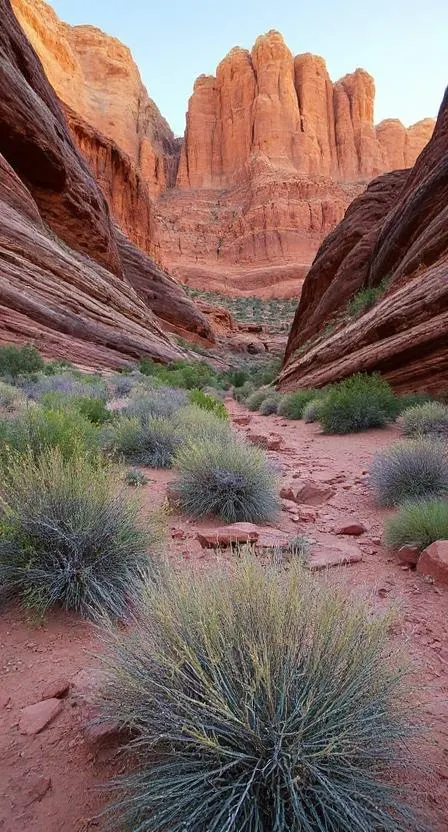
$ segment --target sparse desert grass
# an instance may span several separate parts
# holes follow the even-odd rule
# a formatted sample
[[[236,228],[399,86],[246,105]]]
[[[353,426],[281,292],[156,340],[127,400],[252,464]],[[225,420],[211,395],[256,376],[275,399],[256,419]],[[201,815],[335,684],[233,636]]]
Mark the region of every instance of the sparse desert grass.
[[[397,549],[405,545],[417,546],[421,550],[438,540],[448,540],[448,501],[444,499],[429,499],[407,502],[402,505],[394,516],[386,520],[385,527],[385,543],[392,548]]]
[[[109,468],[93,464],[87,457],[79,456],[65,460],[57,448],[36,460],[32,454],[11,456],[4,470],[1,490],[2,522],[0,537],[0,585],[7,595],[17,595],[25,605],[43,614],[47,609],[58,606],[92,618],[108,615],[118,618],[129,616],[151,571],[151,562],[147,552],[149,539],[138,520],[138,506],[128,501],[114,483],[115,475]]]
[[[439,441],[426,438],[419,438],[402,441],[395,443],[374,458],[370,472],[370,483],[379,504],[385,506],[394,506],[410,500],[416,500],[448,494],[448,461],[444,444]]]
[[[237,437],[232,438],[230,434],[226,443],[221,438],[207,442],[187,444],[180,448],[176,456],[175,465],[179,472],[179,477],[175,485],[176,494],[183,509],[187,514],[198,517],[215,516],[229,523],[240,521],[263,522],[273,518],[278,510],[275,477],[263,452],[259,449],[247,444]]]
[[[190,403],[202,409],[213,413],[218,418],[226,420],[228,419],[228,414],[224,402],[211,395],[206,393],[202,390],[194,390],[189,391],[188,396]]]
[[[365,287],[359,290],[349,301],[347,305],[347,312],[350,317],[358,317],[373,307],[378,300],[383,296],[390,282],[390,279],[383,279],[377,286],[369,287]]]
[[[401,786],[414,764],[407,742],[411,730],[410,698],[401,659],[392,654],[386,637],[390,619],[373,617],[363,605],[310,578],[296,562],[287,572],[263,566],[245,557],[228,569],[166,571],[164,583],[148,587],[142,618],[131,631],[108,631],[103,666],[107,677],[99,699],[100,719],[136,734],[130,748],[133,767],[113,783],[115,800],[109,811],[113,827],[144,832],[205,832],[291,832],[298,829],[313,832],[357,832],[411,830],[415,829]]]
[[[402,414],[402,424],[403,434],[407,436],[430,435],[444,437],[448,438],[448,406],[438,402],[437,401],[428,402],[406,409]]]
[[[364,430],[376,427],[383,427],[389,422],[395,419],[397,414],[397,401],[389,384],[377,374],[370,375],[363,373],[359,373],[329,387],[319,411],[319,421],[325,433],[336,434],[345,434]]]
[[[302,419],[305,406],[312,400],[316,398],[317,391],[314,389],[310,389],[304,388],[284,395],[281,399],[279,404],[278,411],[279,415],[292,420],[298,420]]]
[[[134,487],[138,487],[146,485],[149,481],[142,471],[135,469],[128,469],[125,474],[124,480],[126,484]]]

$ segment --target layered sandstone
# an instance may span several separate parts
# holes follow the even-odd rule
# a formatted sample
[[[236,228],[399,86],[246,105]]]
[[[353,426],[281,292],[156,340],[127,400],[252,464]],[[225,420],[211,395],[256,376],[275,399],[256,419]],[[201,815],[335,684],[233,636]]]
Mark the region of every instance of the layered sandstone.
[[[160,273],[151,272],[150,260],[140,253],[148,274],[144,300],[132,286],[132,269],[123,251],[124,242],[112,223],[106,199],[73,142],[59,104],[37,57],[17,23],[8,0],[0,0],[0,220],[0,337],[1,341],[32,340],[44,354],[57,356],[96,366],[119,366],[146,354],[165,362],[181,354],[149,307],[148,298],[151,283],[161,317],[162,305],[172,316],[183,305],[182,313],[201,334],[212,336],[207,321],[172,280]]]
[[[301,285],[292,278],[304,275],[325,235],[341,220],[348,206],[372,177],[398,167],[410,167],[431,135],[434,123],[428,118],[408,129],[394,119],[374,125],[374,81],[362,68],[333,84],[323,59],[308,53],[294,57],[278,32],[272,31],[258,38],[251,51],[236,46],[220,63],[214,76],[198,77],[188,107],[184,141],[176,140],[143,86],[129,50],[117,40],[90,26],[69,27],[41,0],[12,0],[17,15],[41,58],[50,81],[66,107],[75,140],[105,192],[114,217],[132,241],[186,283],[199,288],[265,296],[297,295]]]
[[[69,26],[61,21],[50,6],[41,0],[12,0],[13,9],[25,33],[41,60],[48,79],[62,101],[105,136],[116,143],[139,169],[150,192],[156,194],[174,184],[177,169],[178,145],[170,128],[155,104],[149,97],[129,49],[118,40],[91,26]]]
[[[283,390],[309,386],[321,386],[361,370],[381,371],[399,391],[415,390],[446,391],[448,382],[448,89],[439,113],[433,136],[410,171],[397,171],[378,178],[350,207],[344,219],[323,244],[307,276],[289,339],[284,366],[278,382]],[[387,280],[387,288],[372,308],[356,320],[347,315],[347,299],[361,288],[377,286]]]

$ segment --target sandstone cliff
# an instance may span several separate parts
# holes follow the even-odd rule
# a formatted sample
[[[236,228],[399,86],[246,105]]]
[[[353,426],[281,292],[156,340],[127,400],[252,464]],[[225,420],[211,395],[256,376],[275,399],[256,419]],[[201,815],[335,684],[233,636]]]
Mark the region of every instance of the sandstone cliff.
[[[0,217],[0,341],[32,340],[44,354],[58,356],[97,366],[118,366],[143,355],[151,355],[165,362],[180,355],[180,350],[163,331],[159,321],[132,287],[132,270],[123,252],[123,240],[112,224],[106,200],[73,142],[58,102],[36,55],[19,27],[8,0],[0,0]],[[163,304],[175,318],[175,309],[185,305],[182,314],[190,314],[190,324],[203,334],[211,336],[210,326],[171,278],[150,269],[155,266],[141,253],[148,276],[145,294],[152,283],[159,312]]]
[[[389,173],[371,183],[366,192],[351,205],[344,219],[323,243],[307,276],[289,339],[284,367],[278,381],[282,389],[322,385],[361,370],[381,371],[399,391],[418,389],[441,392],[448,387],[448,90],[440,110],[433,136],[418,158],[412,170]],[[347,316],[347,300],[361,288],[378,286],[384,280],[388,286],[372,308],[356,320]]]
[[[176,140],[154,103],[149,99],[129,50],[117,40],[90,26],[68,26],[41,0],[12,0],[17,15],[42,61],[49,80],[66,107],[75,140],[105,192],[114,217],[132,241],[183,281],[198,288],[219,290],[232,294],[257,294],[261,296],[295,296],[322,240],[344,216],[345,210],[372,177],[389,170],[411,166],[431,135],[434,122],[428,118],[408,129],[395,119],[374,126],[374,81],[360,68],[333,84],[322,58],[307,53],[294,57],[277,31],[259,37],[251,51],[236,47],[220,62],[215,76],[198,77],[188,107],[184,141]]]

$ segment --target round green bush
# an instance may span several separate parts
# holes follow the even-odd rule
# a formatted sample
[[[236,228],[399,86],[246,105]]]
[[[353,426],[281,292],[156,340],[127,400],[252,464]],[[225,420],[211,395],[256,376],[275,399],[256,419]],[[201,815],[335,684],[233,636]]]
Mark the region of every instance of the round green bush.
[[[430,435],[448,437],[448,406],[438,402],[433,401],[424,403],[405,410],[402,414],[402,426],[403,434],[407,436]]]
[[[448,539],[448,503],[446,499],[430,499],[408,502],[402,505],[394,516],[386,520],[385,527],[385,543],[396,550],[405,545],[416,546],[422,550],[435,541]]]
[[[155,468],[167,468],[172,466],[174,454],[181,441],[175,424],[171,421],[162,417],[150,416],[141,420],[136,417],[130,417],[122,416],[104,428],[101,437],[101,443],[104,450],[109,453],[128,462]]]
[[[45,367],[44,361],[38,351],[32,346],[27,344],[20,346],[9,344],[4,346],[0,347],[0,376],[15,378],[20,375],[29,375],[43,371]]]
[[[385,506],[398,505],[408,500],[417,500],[422,498],[442,496],[448,492],[448,461],[443,443],[425,438],[397,442],[383,452],[375,456],[370,470],[369,481],[379,504]]]
[[[291,393],[285,394],[281,399],[278,408],[278,413],[287,419],[296,420],[302,419],[305,406],[313,399],[316,397],[317,390],[313,389],[308,389],[304,388]]]
[[[376,427],[383,427],[397,416],[397,400],[389,384],[376,374],[370,375],[359,373],[331,386],[324,398],[319,413],[319,421],[325,433],[334,434],[344,434],[361,431]]]
[[[270,415],[276,414],[278,410],[279,400],[278,394],[273,394],[265,398],[261,405],[259,409],[260,414],[265,416]]]
[[[36,459],[32,454],[11,456],[4,471],[2,489],[4,519],[3,532],[0,536],[0,585],[6,593],[18,595],[24,604],[42,613],[55,606],[74,611],[91,618],[107,615],[119,618],[128,617],[150,573],[151,562],[148,553],[148,536],[138,521],[138,505],[129,502],[114,484],[115,472],[106,467],[95,465],[86,457],[78,456],[65,460],[57,448]]]
[[[183,509],[186,513],[197,517],[216,516],[229,523],[240,521],[263,522],[273,518],[278,510],[275,477],[263,452],[237,438],[229,436],[225,443],[221,439],[200,443],[190,443],[180,448],[176,456],[175,463],[180,477],[173,488]]]
[[[253,412],[259,410],[262,404],[266,398],[271,395],[272,391],[268,388],[264,388],[256,390],[251,394],[250,394],[246,401],[246,405],[249,410]]]
[[[303,410],[302,417],[305,423],[313,423],[319,421],[320,410],[325,396],[322,396],[311,399],[304,407]]]
[[[275,832],[357,832],[415,830],[411,812],[405,805],[403,785],[415,764],[408,746],[412,719],[404,670],[387,639],[388,618],[378,619],[359,603],[314,580],[295,562],[286,573],[244,558],[228,569],[170,570],[161,586],[149,587],[142,617],[132,630],[110,633],[103,666],[107,678],[97,701],[101,720],[134,732],[126,773],[113,783],[115,799],[109,813],[116,828],[152,832]]]

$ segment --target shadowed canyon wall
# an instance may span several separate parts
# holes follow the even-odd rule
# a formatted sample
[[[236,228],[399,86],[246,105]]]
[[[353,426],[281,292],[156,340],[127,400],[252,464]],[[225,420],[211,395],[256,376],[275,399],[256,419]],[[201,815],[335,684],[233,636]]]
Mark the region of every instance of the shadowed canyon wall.
[[[150,355],[163,362],[180,356],[182,352],[164,331],[161,320],[182,333],[187,329],[196,335],[212,338],[211,330],[204,316],[186,296],[182,288],[116,230],[104,195],[72,138],[61,107],[37,57],[14,16],[9,0],[0,1],[0,342],[32,340],[45,355],[71,359],[87,366],[121,366],[143,355]],[[137,284],[144,269],[146,278],[144,292]],[[136,276],[135,259],[140,265]]]
[[[333,84],[322,58],[308,54],[293,56],[278,32],[272,31],[258,38],[251,52],[237,47],[220,62],[215,76],[199,76],[189,102],[184,141],[176,139],[143,85],[130,51],[119,41],[90,26],[68,26],[41,0],[13,0],[14,10],[41,59],[50,82],[65,105],[73,136],[105,192],[114,217],[130,239],[187,283],[200,288],[267,296],[295,296],[320,243],[342,218],[349,204],[371,178],[391,169],[411,166],[431,135],[434,122],[428,118],[407,129],[397,120],[390,119],[374,127],[374,80],[361,68]]]
[[[411,171],[401,170],[386,174],[374,180],[349,208],[344,219],[324,241],[306,278],[287,346],[285,363],[278,382],[282,389],[324,385],[359,371],[381,371],[398,391],[421,390],[446,393],[448,389],[448,93],[447,89],[432,138],[417,159]],[[360,289],[384,286],[375,304],[358,317],[350,316],[347,303]]]

